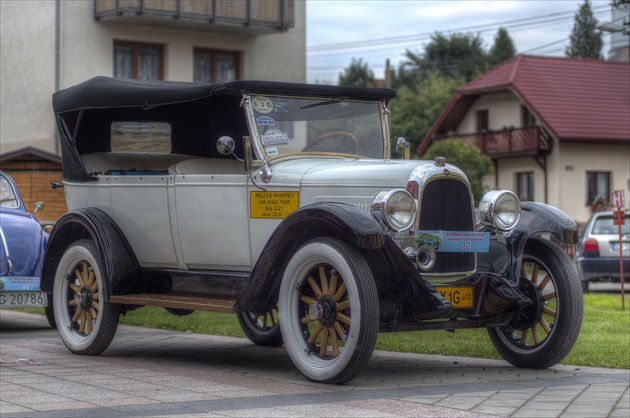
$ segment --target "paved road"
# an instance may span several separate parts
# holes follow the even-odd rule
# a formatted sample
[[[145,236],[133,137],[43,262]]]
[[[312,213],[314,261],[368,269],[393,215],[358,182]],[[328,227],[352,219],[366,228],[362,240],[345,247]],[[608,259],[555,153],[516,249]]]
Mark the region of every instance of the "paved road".
[[[283,347],[273,349],[258,347],[243,339],[203,335],[121,326],[111,346],[103,355],[94,357],[72,355],[61,342],[55,330],[49,329],[43,316],[4,310],[0,313],[0,357],[4,362],[0,367],[0,414],[2,418],[21,417],[77,417],[190,416],[194,417],[257,416],[292,416],[457,417],[504,416],[523,417],[630,417],[630,370],[559,366],[544,370],[517,369],[502,361],[377,351],[363,373],[350,383],[338,386],[317,384],[304,379],[293,366]],[[39,359],[39,365],[9,363],[19,358]]]

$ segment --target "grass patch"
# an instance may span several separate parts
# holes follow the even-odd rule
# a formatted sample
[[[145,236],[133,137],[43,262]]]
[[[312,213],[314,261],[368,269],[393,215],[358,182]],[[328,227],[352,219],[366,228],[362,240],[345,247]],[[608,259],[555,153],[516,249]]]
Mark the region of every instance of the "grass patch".
[[[619,295],[601,294],[590,293],[584,296],[584,318],[579,338],[570,354],[563,360],[562,364],[630,369],[630,308],[628,297],[625,302],[626,310],[621,311],[621,299]],[[495,350],[485,329],[467,329],[454,332],[438,331],[430,331],[387,333],[379,334],[376,348],[380,350],[486,358],[501,358]],[[121,316],[120,323],[158,329],[189,331],[195,333],[240,337],[245,337],[235,315],[212,313],[199,311],[187,316],[177,317],[168,313],[163,308],[151,307],[144,307]],[[43,313],[43,309],[24,309],[29,312]]]

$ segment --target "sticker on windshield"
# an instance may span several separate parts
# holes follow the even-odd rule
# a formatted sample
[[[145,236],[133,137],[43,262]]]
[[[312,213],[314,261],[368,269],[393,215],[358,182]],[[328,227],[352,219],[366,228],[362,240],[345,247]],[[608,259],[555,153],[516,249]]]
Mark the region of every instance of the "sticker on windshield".
[[[252,98],[252,105],[254,110],[260,113],[266,114],[271,112],[275,108],[271,100],[264,96],[256,96]]]
[[[489,242],[490,232],[460,231],[421,231],[417,232],[416,244],[418,248],[425,246],[429,246],[438,252],[489,252]]]
[[[286,113],[289,111],[289,107],[287,103],[283,102],[275,102],[274,105],[274,112],[279,113]]]
[[[278,155],[279,153],[277,147],[273,146],[274,147],[269,147],[265,148],[265,152],[267,157],[273,157]]]
[[[289,142],[287,133],[281,131],[277,129],[270,129],[264,133],[262,137],[262,141],[263,145],[285,144]]]
[[[275,123],[274,119],[268,116],[259,116],[256,120],[257,125],[267,125],[271,126],[275,125]]]

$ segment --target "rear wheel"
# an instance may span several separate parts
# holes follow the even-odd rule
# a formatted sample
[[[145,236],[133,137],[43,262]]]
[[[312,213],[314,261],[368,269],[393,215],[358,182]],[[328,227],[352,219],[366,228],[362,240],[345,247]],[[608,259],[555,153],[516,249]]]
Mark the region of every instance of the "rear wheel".
[[[79,240],[72,244],[64,253],[57,268],[53,289],[53,306],[55,319],[61,339],[71,352],[79,354],[97,355],[104,351],[112,341],[117,328],[121,305],[109,303],[107,299],[109,282],[103,278],[103,268],[94,240]]]
[[[583,308],[583,297],[579,274],[574,264],[564,251],[552,242],[536,238],[532,238],[527,241],[524,252],[519,287],[535,303],[517,315],[509,326],[488,329],[490,338],[498,352],[509,362],[517,367],[536,368],[546,368],[558,363],[569,353],[578,337],[582,322]]]
[[[280,287],[279,300],[280,328],[289,355],[298,369],[308,378],[314,381],[329,383],[344,383],[356,377],[369,361],[375,346],[378,331],[379,307],[375,283],[368,265],[356,248],[343,241],[325,238],[308,241],[293,254],[285,270]]]
[[[263,346],[281,346],[283,342],[278,320],[278,311],[275,307],[274,309],[255,311],[250,311],[238,312],[237,315],[241,328],[248,338],[255,344]]]

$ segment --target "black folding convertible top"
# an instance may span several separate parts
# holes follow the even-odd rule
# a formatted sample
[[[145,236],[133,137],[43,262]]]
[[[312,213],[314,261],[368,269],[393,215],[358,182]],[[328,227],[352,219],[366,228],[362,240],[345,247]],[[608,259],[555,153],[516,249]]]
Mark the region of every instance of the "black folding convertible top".
[[[113,122],[136,121],[165,121],[171,125],[171,152],[209,157],[216,151],[214,146],[204,147],[203,139],[227,134],[237,139],[247,134],[247,125],[240,103],[243,92],[264,95],[314,96],[324,98],[345,98],[363,100],[390,100],[397,94],[394,90],[278,82],[256,81],[236,81],[216,84],[164,81],[129,80],[104,77],[96,77],[53,94],[53,108],[56,115],[61,141],[64,180],[87,181],[95,179],[85,171],[80,156],[87,153],[111,151],[111,127]]]
[[[384,99],[388,101],[396,96],[396,91],[389,89],[366,88],[263,81],[237,81],[213,84],[184,82],[117,79],[99,76],[53,94],[53,107],[56,114],[83,109],[128,107],[140,106],[147,107],[198,100],[214,95],[241,96],[243,91],[252,93],[263,94],[298,95],[338,98],[348,98],[374,100]]]

